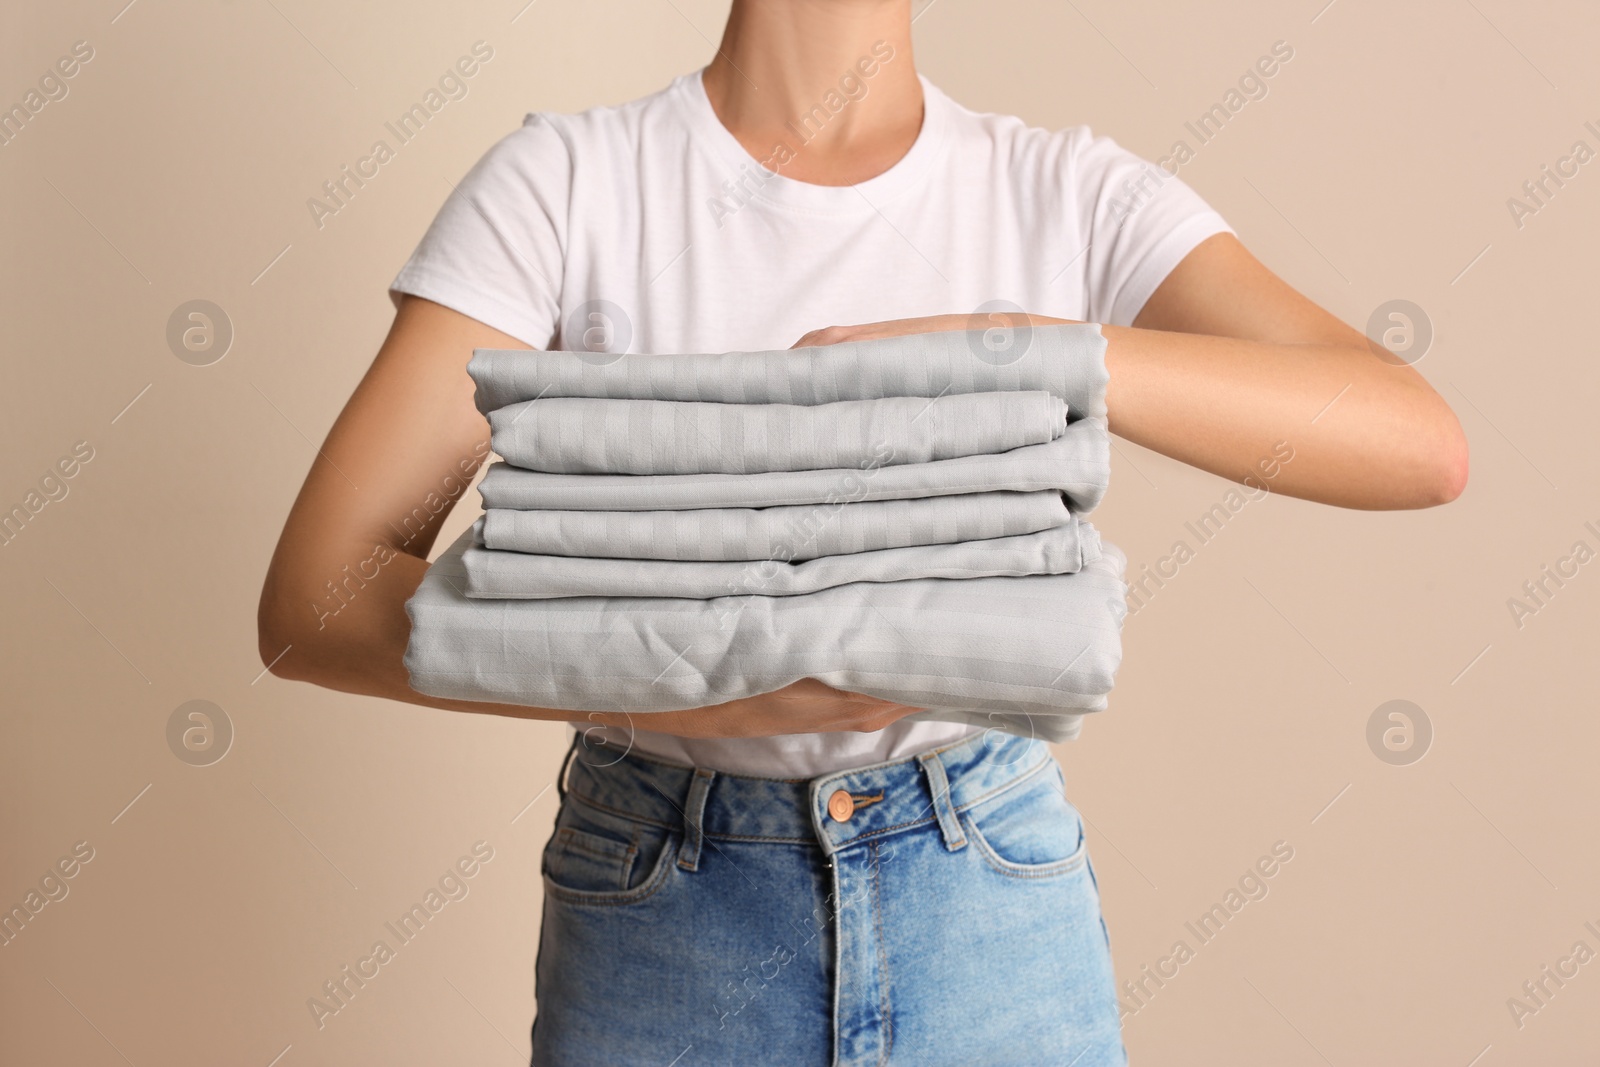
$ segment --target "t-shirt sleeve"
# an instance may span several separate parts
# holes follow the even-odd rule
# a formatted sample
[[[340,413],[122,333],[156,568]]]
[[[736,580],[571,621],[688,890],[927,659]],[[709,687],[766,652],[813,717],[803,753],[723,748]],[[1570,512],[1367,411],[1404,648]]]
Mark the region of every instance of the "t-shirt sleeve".
[[[1071,151],[1073,187],[1079,198],[1079,224],[1086,241],[1088,314],[1091,321],[1111,325],[1130,325],[1150,296],[1178,263],[1201,242],[1216,233],[1233,233],[1227,222],[1181,179],[1121,147],[1108,136],[1093,136],[1087,128],[1078,128]]]
[[[412,294],[451,308],[537,348],[548,348],[557,331],[572,165],[568,145],[548,118],[530,114],[523,125],[493,146],[450,193],[423,238],[390,286],[390,296],[398,306],[402,292]]]

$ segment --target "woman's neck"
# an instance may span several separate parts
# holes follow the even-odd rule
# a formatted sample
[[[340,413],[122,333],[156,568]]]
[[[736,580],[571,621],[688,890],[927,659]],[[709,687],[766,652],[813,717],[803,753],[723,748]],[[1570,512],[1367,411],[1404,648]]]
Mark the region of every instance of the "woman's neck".
[[[922,122],[923,92],[912,60],[910,0],[735,0],[719,51],[702,73],[706,93],[717,116],[755,159],[766,160],[788,178],[820,185],[853,185],[882,173],[903,157],[917,138]],[[780,143],[789,151],[773,153]]]

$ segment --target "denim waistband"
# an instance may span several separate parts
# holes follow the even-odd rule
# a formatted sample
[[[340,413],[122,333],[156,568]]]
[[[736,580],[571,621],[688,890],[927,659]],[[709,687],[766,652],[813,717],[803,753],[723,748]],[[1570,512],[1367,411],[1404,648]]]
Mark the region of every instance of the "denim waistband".
[[[957,813],[1029,779],[1054,764],[1047,746],[1041,741],[995,730],[906,758],[805,779],[782,779],[734,775],[586,745],[583,732],[575,738],[563,770],[562,795],[614,814],[684,832],[682,866],[694,869],[702,838],[764,842],[816,843],[829,855],[852,845],[936,822],[951,849],[966,844]]]

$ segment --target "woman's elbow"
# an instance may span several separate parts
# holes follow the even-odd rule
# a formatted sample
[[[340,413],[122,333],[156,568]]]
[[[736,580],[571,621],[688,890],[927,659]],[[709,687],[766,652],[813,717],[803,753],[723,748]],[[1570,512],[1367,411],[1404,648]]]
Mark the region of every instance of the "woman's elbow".
[[[1418,507],[1432,507],[1450,503],[1459,498],[1465,490],[1469,475],[1469,446],[1466,436],[1453,412],[1441,403],[1443,410],[1437,418],[1437,428],[1419,465],[1421,473],[1416,488]]]
[[[299,679],[297,669],[305,659],[290,654],[297,641],[302,641],[302,627],[296,619],[278,582],[269,573],[258,605],[257,620],[258,653],[265,668],[278,678]]]
[[[1469,451],[1465,437],[1461,435],[1458,443],[1452,448],[1446,473],[1441,485],[1442,492],[1438,502],[1442,504],[1452,502],[1462,495],[1467,485],[1469,473]]]

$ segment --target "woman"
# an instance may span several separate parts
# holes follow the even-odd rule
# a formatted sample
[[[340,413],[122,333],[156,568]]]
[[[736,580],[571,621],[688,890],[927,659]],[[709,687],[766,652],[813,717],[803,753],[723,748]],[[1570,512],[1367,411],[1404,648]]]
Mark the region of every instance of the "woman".
[[[1118,435],[1223,477],[1242,480],[1286,443],[1295,457],[1273,478],[1278,492],[1350,508],[1420,508],[1454,500],[1466,482],[1465,440],[1450,409],[1413,369],[1376,356],[1363,337],[1274,277],[1184,183],[1083,128],[1053,133],[959,107],[913,69],[909,0],[735,0],[719,52],[709,65],[645,99],[572,116],[536,115],[490,150],[453,194],[392,287],[398,310],[391,332],[330,434],[288,519],[261,597],[261,652],[280,676],[457,711],[601,724],[628,754],[581,745],[569,757],[556,833],[545,851],[546,901],[538,970],[535,1063],[1108,1064],[1124,1062],[1108,943],[1077,813],[1061,794],[1061,772],[1042,744],[956,724],[900,721],[914,709],[803,680],[772,694],[630,722],[623,716],[431,699],[407,687],[405,602],[420,581],[435,534],[488,445],[464,365],[474,347],[652,352],[739,351],[993,325],[1085,321],[1105,324],[1110,428]],[[313,608],[345,565],[375,555],[382,571],[331,618]]]

